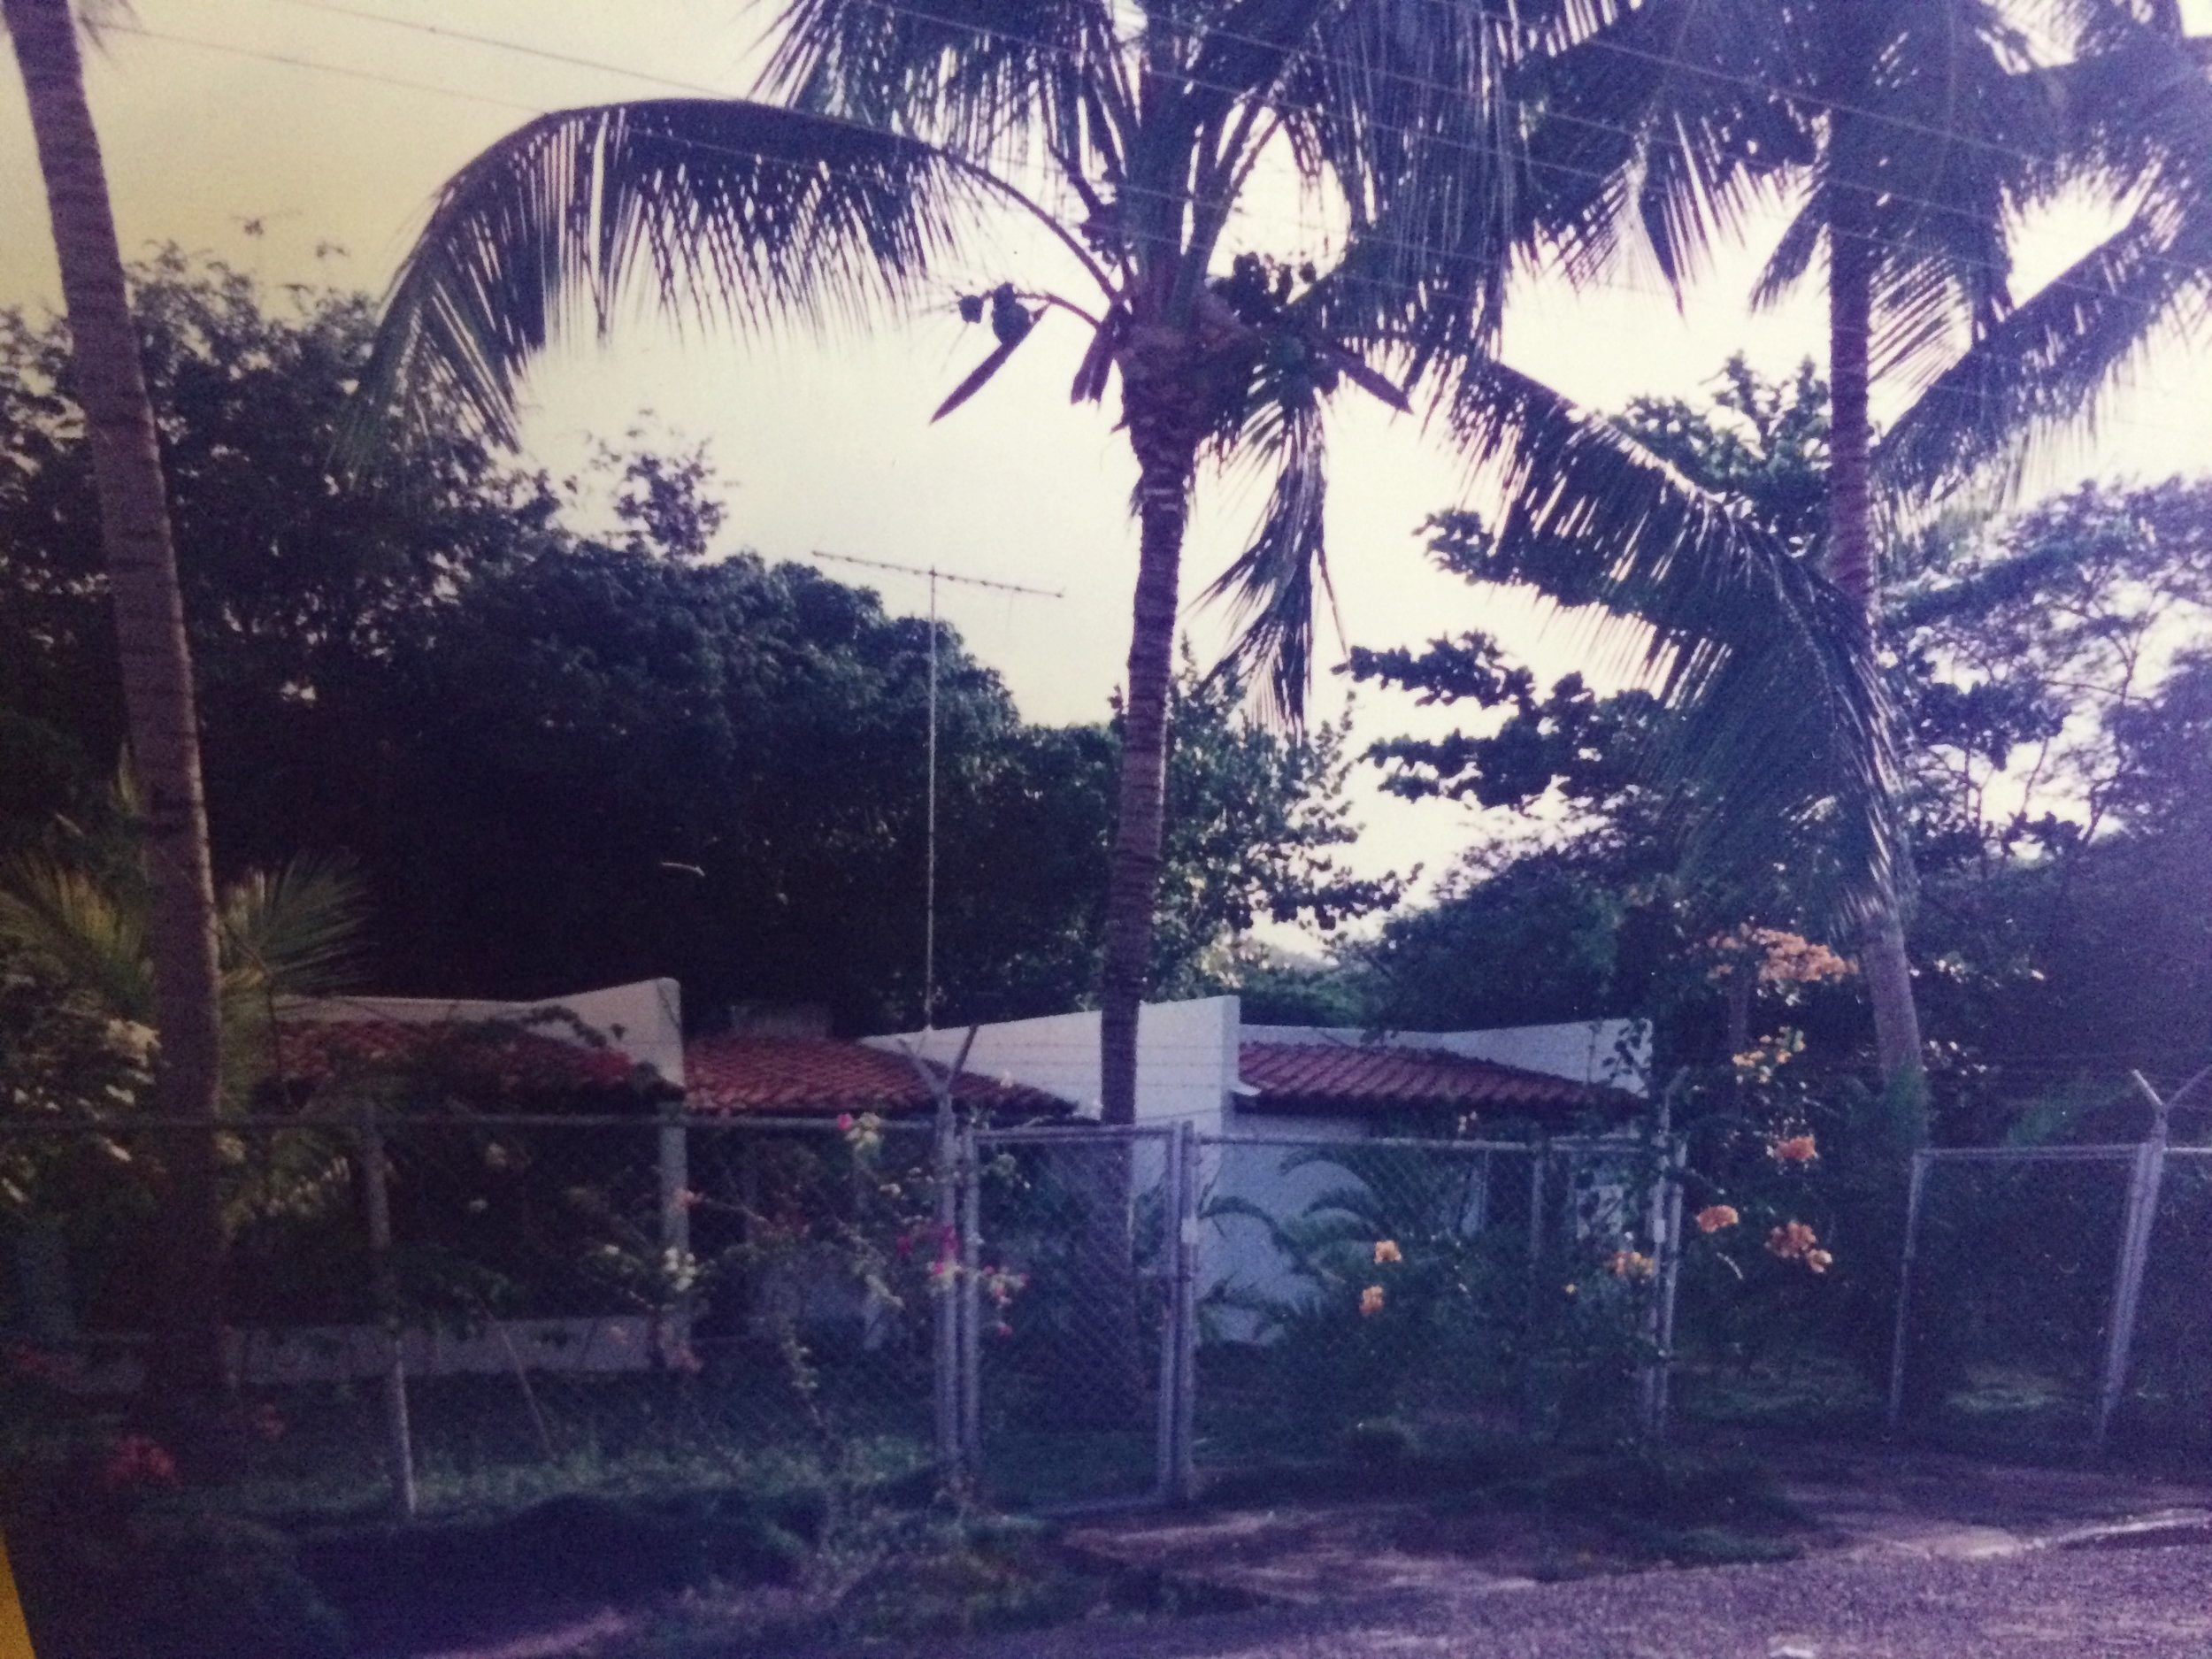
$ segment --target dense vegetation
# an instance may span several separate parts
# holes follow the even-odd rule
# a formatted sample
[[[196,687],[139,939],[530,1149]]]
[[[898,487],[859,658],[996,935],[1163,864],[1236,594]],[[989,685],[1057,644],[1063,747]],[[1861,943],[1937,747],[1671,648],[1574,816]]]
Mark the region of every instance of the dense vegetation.
[[[168,255],[138,273],[139,308],[174,500],[201,698],[217,864],[227,878],[309,851],[351,857],[372,917],[364,983],[383,992],[538,996],[651,973],[677,976],[703,1020],[739,1002],[824,1002],[848,1030],[919,1018],[927,623],[887,613],[873,594],[743,553],[710,558],[723,525],[718,483],[704,456],[678,448],[604,449],[578,479],[516,473],[467,442],[421,450],[365,486],[342,491],[330,473],[332,433],[368,340],[369,308],[359,296],[314,294],[280,303],[238,273]],[[0,322],[0,843],[97,863],[123,730],[90,483],[61,328],[9,313]],[[940,1020],[1056,1011],[1094,988],[1119,720],[1059,729],[1024,724],[1000,681],[941,631]],[[1156,981],[1171,995],[1223,981],[1232,941],[1262,915],[1338,922],[1387,902],[1394,887],[1345,873],[1342,733],[1294,742],[1247,724],[1234,687],[1186,672],[1179,680]]]

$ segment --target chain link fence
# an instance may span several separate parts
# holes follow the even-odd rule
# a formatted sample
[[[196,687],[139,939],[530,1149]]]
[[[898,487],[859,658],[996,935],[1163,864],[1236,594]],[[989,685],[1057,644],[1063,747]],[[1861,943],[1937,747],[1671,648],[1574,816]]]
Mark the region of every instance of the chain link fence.
[[[1008,1506],[1049,1507],[1181,1496],[1233,1471],[1441,1455],[1501,1435],[1608,1438],[1658,1431],[1666,1413],[1682,1224],[1678,1148],[1637,1137],[1525,1142],[1197,1134],[1188,1126],[949,1129],[864,1116],[834,1124],[651,1115],[433,1115],[364,1110],[349,1118],[237,1120],[219,1131],[226,1361],[236,1382],[238,1501],[265,1513],[451,1512],[573,1492],[936,1484],[949,1473]],[[1920,1155],[1892,1383],[1900,1423],[1989,1440],[2212,1439],[2212,1148],[2169,1147],[2003,1148]],[[170,1164],[183,1130],[143,1125],[0,1133],[0,1455],[52,1462],[124,1456],[162,1307]]]
[[[1546,1143],[1336,1140],[1266,1136],[1203,1142],[1197,1322],[1196,1455],[1212,1468],[1333,1458],[1391,1459],[1502,1432],[1556,1432],[1568,1422],[1602,1436],[1658,1408],[1651,1376],[1663,1346],[1672,1254],[1664,1246],[1670,1211],[1653,1149],[1632,1141]]]
[[[1938,1148],[1917,1153],[1912,1170],[1888,1404],[1892,1425],[1972,1444],[2101,1448],[2115,1438],[2169,1453],[2212,1449],[2212,1147],[2170,1145],[2169,1105],[2137,1079],[2155,1112],[2150,1135],[2139,1144]]]

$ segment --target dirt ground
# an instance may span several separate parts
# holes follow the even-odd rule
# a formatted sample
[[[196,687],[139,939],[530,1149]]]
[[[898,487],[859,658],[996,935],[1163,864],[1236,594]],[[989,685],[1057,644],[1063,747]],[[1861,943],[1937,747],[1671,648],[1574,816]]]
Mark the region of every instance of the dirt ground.
[[[2007,1467],[1957,1456],[1810,1447],[1780,1474],[1791,1519],[1775,1523],[1777,1540],[1801,1558],[1771,1564],[1635,1569],[1618,1539],[1585,1517],[1440,1503],[1434,1495],[1397,1501],[1205,1507],[1098,1517],[1066,1529],[1066,1550],[1117,1576],[1164,1584],[1171,1602],[1245,1609],[1174,1618],[1103,1619],[996,1638],[873,1649],[942,1659],[2212,1659],[2212,1487],[2089,1471]],[[450,1650],[434,1659],[542,1659],[627,1648],[630,1618],[609,1611],[495,1643]]]
[[[1779,1565],[1669,1571],[1550,1585],[1405,1593],[1348,1602],[1196,1618],[1155,1625],[1079,1627],[912,1652],[942,1659],[2202,1659],[2212,1651],[2212,1548],[2199,1545],[2120,1549],[2040,1548],[2001,1557],[1966,1560],[1902,1554],[1822,1557]]]
[[[1429,1502],[1379,1502],[1132,1513],[1072,1528],[1068,1545],[1132,1571],[1154,1571],[1278,1606],[1313,1606],[1369,1596],[1411,1594],[1448,1597],[1611,1573],[1628,1567],[1615,1540],[1586,1520],[1477,1509],[1459,1513]],[[1811,1558],[1981,1560],[2155,1539],[2212,1544],[2212,1487],[2092,1471],[2001,1466],[1954,1455],[1809,1447],[1781,1476],[1781,1494],[1801,1518],[1779,1540]]]

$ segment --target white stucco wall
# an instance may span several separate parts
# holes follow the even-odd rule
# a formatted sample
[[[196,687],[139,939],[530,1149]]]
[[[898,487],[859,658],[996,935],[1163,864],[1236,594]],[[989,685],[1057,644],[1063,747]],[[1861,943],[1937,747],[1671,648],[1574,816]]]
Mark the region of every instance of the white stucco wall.
[[[635,1063],[653,1066],[665,1080],[681,1088],[685,1080],[680,986],[673,979],[662,979],[526,1002],[372,996],[302,1000],[285,1007],[287,1018],[338,1021],[387,1021],[398,1024],[424,1025],[521,1019],[548,1009],[563,1009]],[[574,1042],[574,1034],[557,1021],[534,1026],[536,1034]]]
[[[1229,996],[1142,1006],[1139,1018],[1137,1112],[1140,1124],[1191,1121],[1202,1134],[1223,1133],[1225,1100],[1235,1079],[1239,1020],[1239,999]],[[1101,1093],[1099,1060],[1100,1016],[1092,1010],[979,1026],[965,1063],[967,1071],[987,1077],[1009,1079],[1071,1101],[1084,1114],[1095,1117]],[[925,1057],[949,1066],[960,1051],[966,1030],[951,1028],[864,1039],[867,1045],[895,1053],[910,1044]]]

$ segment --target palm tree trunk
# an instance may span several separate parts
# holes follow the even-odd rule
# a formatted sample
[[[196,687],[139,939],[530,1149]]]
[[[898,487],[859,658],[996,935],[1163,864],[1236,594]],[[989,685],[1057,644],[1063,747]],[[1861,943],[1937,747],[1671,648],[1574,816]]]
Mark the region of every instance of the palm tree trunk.
[[[76,394],[88,425],[134,766],[143,798],[145,842],[153,891],[150,942],[159,1044],[156,1107],[163,1118],[213,1123],[220,1079],[215,914],[191,672],[163,472],[99,146],[84,92],[81,60],[68,0],[0,0],[27,92],[65,293]],[[150,1386],[172,1407],[214,1400],[223,1386],[219,1302],[221,1243],[212,1133],[191,1131],[178,1135],[168,1161],[172,1185],[162,1258],[171,1277],[161,1301],[168,1320],[157,1342]]]
[[[1137,1121],[1137,1025],[1148,979],[1162,848],[1173,649],[1179,606],[1179,565],[1203,407],[1190,373],[1191,349],[1187,332],[1152,326],[1134,330],[1122,357],[1125,422],[1139,464],[1140,560],[1124,701],[1118,810],[1109,876],[1101,1000],[1101,1101],[1103,1123],[1126,1126]],[[1112,1142],[1075,1150],[1083,1173],[1071,1184],[1081,1210],[1074,1242],[1079,1340],[1066,1344],[1058,1407],[1072,1424],[1125,1430],[1140,1423],[1146,1396],[1146,1372],[1133,1231],[1135,1164],[1132,1144]]]
[[[1863,197],[1846,186],[1831,220],[1830,363],[1832,388],[1830,576],[1838,587],[1860,603],[1866,630],[1865,647],[1871,651],[1879,603],[1879,580],[1874,552],[1870,508],[1869,383],[1873,282],[1877,256],[1863,223],[1867,209]],[[1858,946],[1872,1005],[1878,1068],[1886,1087],[1906,1083],[1916,1091],[1924,1079],[1921,1038],[1897,896],[1893,892],[1869,921]]]
[[[1202,432],[1202,405],[1190,373],[1188,336],[1181,330],[1137,329],[1122,359],[1126,425],[1141,469],[1136,501],[1140,528],[1140,560],[1124,701],[1118,812],[1109,875],[1102,983],[1101,1099],[1103,1122],[1127,1125],[1136,1120],[1137,1018],[1147,984],[1162,847],[1172,660],[1179,601],[1179,564],[1197,449]]]

